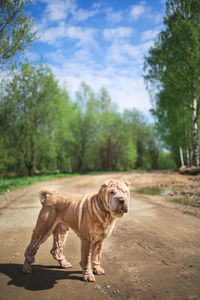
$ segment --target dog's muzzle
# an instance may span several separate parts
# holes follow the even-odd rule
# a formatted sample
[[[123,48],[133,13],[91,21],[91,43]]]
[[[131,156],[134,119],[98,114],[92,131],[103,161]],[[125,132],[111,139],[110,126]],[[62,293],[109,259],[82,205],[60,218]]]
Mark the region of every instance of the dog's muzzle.
[[[128,211],[129,205],[129,198],[127,196],[121,195],[116,195],[115,197],[117,202],[119,206],[119,209],[123,211],[125,213],[129,212]]]

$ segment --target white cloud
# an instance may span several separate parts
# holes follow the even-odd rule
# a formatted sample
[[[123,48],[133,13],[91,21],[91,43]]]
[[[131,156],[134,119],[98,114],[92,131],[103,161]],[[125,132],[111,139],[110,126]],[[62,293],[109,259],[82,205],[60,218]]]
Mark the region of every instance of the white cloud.
[[[73,15],[73,19],[78,22],[86,20],[91,17],[94,16],[99,13],[99,10],[97,9],[93,10],[89,10],[79,9],[75,11],[74,11]]]
[[[123,38],[127,38],[131,36],[134,32],[134,30],[132,28],[128,27],[119,27],[115,28],[106,28],[103,32],[104,38],[107,40]]]
[[[148,115],[149,110],[151,107],[148,94],[146,90],[145,91],[145,86],[142,78],[135,75],[134,77],[132,73],[122,74],[116,70],[118,69],[108,67],[107,69],[98,70],[98,71],[80,64],[66,62],[61,68],[56,67],[52,67],[53,71],[56,75],[59,80],[61,85],[67,82],[72,98],[74,98],[75,93],[78,89],[80,85],[83,80],[92,87],[92,88],[97,94],[101,88],[104,87],[107,89],[110,94],[112,99],[119,107],[121,111],[126,108],[129,109],[135,108],[142,111]]]
[[[97,31],[95,28],[84,28],[77,26],[69,26],[68,28],[67,26],[66,35],[67,37],[73,39],[78,39],[79,41],[80,42],[76,45],[79,46],[86,46],[84,45],[88,46],[94,44],[96,44],[94,37],[94,36]]]
[[[136,63],[141,64],[143,64],[143,60],[145,53],[146,55],[148,51],[151,46],[153,46],[154,42],[155,41],[151,40],[137,45],[125,44],[123,47],[123,49],[124,53],[128,55],[129,57],[134,59]]]
[[[65,56],[63,54],[61,49],[57,49],[57,50],[53,52],[50,52],[45,56],[52,61],[57,62],[55,63],[59,63],[66,60]]]
[[[49,21],[59,21],[66,20],[69,16],[70,15],[74,21],[78,22],[86,20],[91,17],[99,13],[98,5],[93,5],[91,10],[87,9],[78,8],[76,0],[55,0],[57,1],[51,0],[41,0],[41,1],[46,3],[45,16]]]
[[[154,15],[154,18],[155,24],[159,24],[159,23],[163,22],[163,15],[162,15],[158,13]]]
[[[141,37],[142,41],[145,41],[155,39],[155,38],[159,33],[161,29],[162,28],[158,27],[157,28],[149,30],[147,30],[143,32]]]
[[[51,21],[58,21],[66,19],[70,13],[73,13],[76,8],[76,5],[74,1],[72,0],[59,0],[55,1],[49,0],[44,0],[42,1],[47,2],[46,10],[45,11],[47,15],[47,18]]]
[[[121,110],[125,109],[123,108],[130,109],[135,108],[147,114],[152,107],[149,98],[148,92],[146,91],[144,82],[142,78],[140,77],[132,77],[119,76],[116,80],[114,85],[110,87],[109,91],[113,100],[117,103],[120,109]]]
[[[145,5],[145,2],[143,1],[141,2],[140,3],[140,4],[132,6],[130,13],[131,18],[135,21],[139,19],[138,18],[149,10]]]
[[[66,33],[66,27],[64,23],[65,22],[60,22],[60,24],[58,26],[54,27],[49,27],[49,28],[45,30],[41,36],[40,41],[45,42],[49,44],[54,44],[58,38],[59,39],[65,37]]]
[[[128,62],[127,61],[127,57],[125,56],[123,51],[122,48],[123,47],[122,44],[116,43],[114,42],[108,49],[106,57],[106,63],[108,64],[117,65]]]
[[[90,46],[88,45],[93,45],[96,43],[94,38],[95,32],[96,34],[96,29],[92,28],[83,28],[79,26],[67,26],[64,22],[60,22],[58,26],[53,27],[46,29],[41,37],[40,41],[53,45],[58,41],[67,38],[74,40],[78,40],[77,46],[81,46],[85,45]]]
[[[135,30],[128,25],[123,27],[124,24],[130,24],[130,15],[132,20],[136,20],[145,14],[145,17],[150,18],[151,8],[147,7],[144,1],[132,6],[129,11],[115,11],[111,8],[105,8],[105,1],[94,3],[89,9],[84,9],[77,5],[77,0],[39,0],[46,3],[46,9],[42,16],[41,27],[44,31],[40,41],[53,46],[48,48],[56,50],[46,53],[47,60],[51,62],[52,69],[62,85],[66,84],[71,88],[72,99],[78,89],[80,84],[83,80],[88,83],[96,93],[104,86],[107,88],[114,102],[116,102],[121,109],[134,107],[147,113],[151,107],[148,95],[145,88],[142,76],[143,56],[153,44],[153,38],[156,33],[157,28],[140,33],[142,44],[137,44],[132,40]],[[105,22],[105,24],[99,23],[96,28],[87,26],[88,23],[76,24],[90,18],[98,14],[101,14],[100,22]],[[121,22],[126,13],[127,23]],[[113,25],[119,22],[121,24]],[[68,6],[64,6],[67,2]]]
[[[152,40],[136,45],[134,45],[129,42],[125,43],[124,41],[120,42],[119,41],[112,44],[108,50],[106,58],[107,63],[113,64],[115,65],[119,65],[123,63],[125,64],[126,63],[129,67],[130,69],[130,64],[134,64],[137,65],[138,71],[140,70],[141,66],[143,63],[143,58],[144,56],[147,52],[150,47],[153,46],[153,40]]]
[[[122,20],[122,12],[120,11],[116,11],[118,12],[114,11],[110,6],[109,8],[105,10],[106,16],[106,18],[108,22],[113,24],[118,23]]]
[[[61,85],[66,84],[70,89],[71,97],[73,98],[80,85],[83,80],[92,87],[93,90],[97,93],[103,86],[107,89],[111,96],[113,101],[118,105],[121,111],[125,108],[131,109],[132,107],[140,110],[147,114],[151,106],[148,94],[146,90],[142,76],[143,56],[154,42],[152,40],[138,45],[133,45],[129,42],[115,43],[112,44],[112,50],[110,54],[110,60],[105,60],[103,65],[96,63],[90,51],[84,48],[76,51],[70,59],[65,58],[59,50],[51,56],[56,60],[60,59],[60,64],[52,67],[53,71],[59,80]],[[125,63],[128,67],[122,67],[119,65]],[[117,64],[114,63],[116,59]]]
[[[148,13],[144,16],[152,22],[153,25],[153,23],[157,25],[160,24],[164,23],[163,22],[163,17],[164,15],[160,13],[156,12],[150,12],[152,13]]]
[[[40,60],[41,58],[38,53],[35,52],[30,50],[25,50],[25,51],[21,53],[22,61],[24,57],[27,57],[29,61],[35,62]]]

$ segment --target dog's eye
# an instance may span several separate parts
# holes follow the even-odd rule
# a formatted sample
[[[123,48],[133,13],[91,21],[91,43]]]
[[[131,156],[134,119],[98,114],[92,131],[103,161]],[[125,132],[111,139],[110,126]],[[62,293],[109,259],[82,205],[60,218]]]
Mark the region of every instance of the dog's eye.
[[[114,191],[109,192],[111,193],[112,196],[114,193]]]

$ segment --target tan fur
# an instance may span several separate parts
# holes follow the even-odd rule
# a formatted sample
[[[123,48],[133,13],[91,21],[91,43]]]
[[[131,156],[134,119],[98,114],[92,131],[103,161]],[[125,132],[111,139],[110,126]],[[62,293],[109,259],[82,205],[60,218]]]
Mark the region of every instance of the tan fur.
[[[39,198],[42,205],[43,203],[43,202],[47,196],[48,195],[52,195],[57,193],[58,192],[54,189],[47,187],[48,188],[44,188],[39,191]]]
[[[25,260],[23,270],[26,274],[31,272],[31,265],[34,261],[35,255],[40,245],[52,234],[54,238],[53,246],[51,253],[55,259],[59,262],[62,267],[68,268],[72,266],[66,259],[63,253],[63,249],[69,228],[75,231],[81,240],[81,260],[80,264],[83,270],[83,279],[87,281],[95,281],[94,274],[104,274],[104,270],[100,266],[100,260],[103,243],[105,238],[111,233],[117,218],[122,216],[124,212],[128,212],[128,204],[130,195],[129,188],[130,183],[122,180],[115,180],[111,179],[102,184],[98,194],[86,195],[60,193],[53,189],[46,188],[41,190],[39,194],[40,200],[43,206],[38,217],[37,223],[32,235],[31,241],[25,252]]]

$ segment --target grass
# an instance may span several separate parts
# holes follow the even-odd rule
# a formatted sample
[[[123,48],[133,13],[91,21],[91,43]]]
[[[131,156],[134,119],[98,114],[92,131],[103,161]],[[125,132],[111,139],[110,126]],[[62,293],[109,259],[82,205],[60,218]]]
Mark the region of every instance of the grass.
[[[54,179],[59,178],[68,177],[72,176],[79,175],[78,173],[69,174],[59,173],[61,174],[45,175],[31,177],[13,178],[6,178],[0,179],[0,194],[20,188],[30,185],[36,182],[40,182],[41,181]]]
[[[24,187],[35,183],[36,182],[37,182],[54,179],[59,178],[67,177],[84,174],[88,174],[93,175],[97,174],[106,173],[102,171],[92,171],[94,172],[78,173],[63,173],[47,175],[38,175],[31,177],[27,177],[29,176],[18,178],[20,177],[12,177],[4,178],[0,179],[0,194]]]
[[[161,195],[164,191],[158,188],[152,187],[145,187],[141,189],[134,191],[140,194],[155,195]]]
[[[188,205],[196,207],[200,207],[200,200],[194,199],[176,198],[178,199],[172,199],[171,202],[178,203],[184,205]]]

